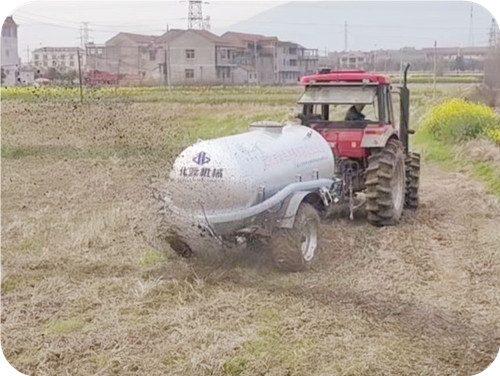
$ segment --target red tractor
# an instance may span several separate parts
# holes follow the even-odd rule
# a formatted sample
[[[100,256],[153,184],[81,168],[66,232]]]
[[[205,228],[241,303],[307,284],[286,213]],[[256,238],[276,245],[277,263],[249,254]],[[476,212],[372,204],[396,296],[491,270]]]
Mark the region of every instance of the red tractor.
[[[335,158],[335,175],[340,181],[336,194],[338,201],[348,204],[351,218],[357,202],[363,197],[362,204],[366,204],[367,219],[371,224],[379,226],[398,224],[404,209],[417,210],[420,166],[420,155],[409,151],[409,135],[415,132],[409,128],[409,90],[406,86],[408,65],[404,72],[404,85],[394,91],[387,76],[372,74],[359,70],[340,71],[322,70],[316,75],[302,77],[300,83],[306,87],[298,102],[301,107],[300,119],[302,125],[308,126],[317,131],[328,141]],[[393,92],[399,96],[399,124],[396,124],[392,98]]]

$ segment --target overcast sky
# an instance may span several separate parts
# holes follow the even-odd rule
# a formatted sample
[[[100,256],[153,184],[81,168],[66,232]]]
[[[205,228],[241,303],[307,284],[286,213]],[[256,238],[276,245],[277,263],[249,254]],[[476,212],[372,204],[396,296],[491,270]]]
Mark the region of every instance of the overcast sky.
[[[168,24],[170,28],[187,28],[188,0],[110,1],[76,1],[72,0],[60,1],[52,1],[38,0],[33,1],[19,0],[1,0],[0,9],[0,15],[4,18],[9,15],[13,15],[14,19],[19,26],[18,39],[19,54],[23,62],[27,61],[28,52],[43,46],[80,46],[82,41],[82,28],[83,22],[88,22],[89,40],[98,43],[103,43],[121,31],[151,35],[160,35],[165,32]],[[286,3],[286,1],[253,1],[235,0],[229,1],[211,0],[203,5],[203,16],[210,15],[212,30],[219,32],[223,32],[233,24],[256,15],[273,7]],[[486,7],[496,18],[500,20],[500,5],[498,0],[480,0],[479,3]]]
[[[7,15],[12,15],[19,26],[19,53],[23,61],[26,61],[28,46],[31,51],[41,46],[81,46],[81,28],[84,22],[88,22],[89,40],[98,43],[103,43],[121,31],[151,35],[160,35],[165,32],[168,24],[170,28],[187,28],[188,1],[173,0],[161,1],[154,0],[144,1],[54,1],[36,0],[31,2],[1,0],[3,20]],[[285,1],[227,1],[213,0],[202,5],[203,16],[210,15],[212,29],[221,29],[248,18],[275,6],[285,3]]]

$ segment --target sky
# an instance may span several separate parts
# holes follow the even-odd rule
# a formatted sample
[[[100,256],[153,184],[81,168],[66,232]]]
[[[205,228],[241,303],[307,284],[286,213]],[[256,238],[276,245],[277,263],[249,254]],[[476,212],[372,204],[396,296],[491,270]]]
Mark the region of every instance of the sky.
[[[19,26],[18,37],[18,49],[22,62],[26,62],[34,49],[44,46],[56,47],[61,46],[82,46],[82,27],[84,22],[88,22],[89,40],[98,43],[103,43],[121,31],[149,35],[161,35],[168,28],[187,28],[188,0],[108,1],[78,1],[74,0],[56,1],[36,0],[32,1],[20,0],[2,0],[0,6],[0,15],[4,18],[11,14]],[[229,29],[231,25],[252,17],[271,8],[286,3],[286,1],[267,1],[233,0],[229,1],[211,0],[202,4],[203,16],[210,15],[212,30],[219,34]],[[496,18],[500,20],[500,6],[498,0],[482,0],[478,2],[491,12]]]
[[[19,42],[19,55],[25,62],[28,51],[43,46],[80,46],[82,37],[81,29],[84,22],[88,22],[89,40],[98,43],[103,43],[121,31],[150,35],[160,35],[166,31],[168,23],[169,28],[187,28],[188,2],[177,0],[157,1],[153,0],[145,1],[51,1],[37,0],[29,2],[1,0],[1,14],[4,18],[8,15],[12,15],[19,28],[18,36]],[[240,21],[244,20],[270,8],[285,3],[285,1],[228,1],[213,0],[202,4],[203,16],[210,15],[212,28],[222,29]]]

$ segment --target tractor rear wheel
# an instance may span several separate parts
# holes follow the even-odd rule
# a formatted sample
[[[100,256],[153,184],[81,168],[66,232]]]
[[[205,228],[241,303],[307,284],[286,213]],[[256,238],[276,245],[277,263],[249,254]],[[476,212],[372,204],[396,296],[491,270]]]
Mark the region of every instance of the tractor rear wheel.
[[[320,220],[318,213],[313,206],[307,203],[300,204],[292,229],[279,229],[270,239],[271,252],[274,265],[281,270],[288,272],[298,272],[306,269],[317,259],[318,239],[318,231]]]
[[[384,148],[378,153],[371,155],[368,160],[368,167],[366,171],[366,201],[367,219],[369,223],[378,226],[394,225],[398,223],[401,217],[405,201],[405,163],[402,143],[396,139],[390,139]]]
[[[417,153],[410,152],[407,157],[406,162],[406,182],[405,205],[405,209],[415,210],[418,208],[419,200],[418,192],[419,188],[420,164],[420,155]]]

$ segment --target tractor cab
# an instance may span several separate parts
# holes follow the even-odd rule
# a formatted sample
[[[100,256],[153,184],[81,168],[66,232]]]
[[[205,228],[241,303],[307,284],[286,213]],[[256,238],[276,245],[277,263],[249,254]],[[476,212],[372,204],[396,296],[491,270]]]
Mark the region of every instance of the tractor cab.
[[[414,133],[409,128],[409,91],[406,84],[408,65],[404,72],[404,84],[396,92],[399,96],[399,122],[396,124],[392,96],[392,87],[388,78],[383,75],[369,73],[359,70],[332,71],[328,69],[321,70],[318,74],[302,77],[300,83],[305,88],[298,101],[300,108],[299,117],[302,125],[309,126],[321,134],[331,147],[335,160],[335,175],[343,182],[339,200],[349,202],[351,217],[354,199],[358,193],[365,193],[368,217],[369,222],[378,225],[385,225],[397,223],[401,216],[403,208],[416,209],[418,201],[419,154],[409,152],[409,134]]]
[[[401,140],[406,150],[407,146],[407,121],[396,124],[394,115],[390,81],[386,76],[375,74],[370,74],[360,70],[338,71],[322,70],[319,74],[302,77],[301,82],[305,89],[298,101],[301,108],[298,116],[302,124],[310,127],[321,133],[330,144],[336,157],[359,158],[367,158],[370,154],[369,148],[383,147],[389,138],[393,137]],[[406,95],[406,100],[401,105],[401,111],[405,116],[400,116],[401,120],[408,118],[408,101]],[[404,93],[401,94],[401,102],[403,102]]]

